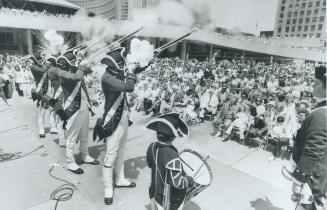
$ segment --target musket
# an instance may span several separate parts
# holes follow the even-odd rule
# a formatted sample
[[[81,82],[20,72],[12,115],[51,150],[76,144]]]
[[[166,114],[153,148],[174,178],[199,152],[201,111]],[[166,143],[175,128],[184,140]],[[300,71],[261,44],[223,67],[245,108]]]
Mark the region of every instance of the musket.
[[[197,28],[193,28],[191,31],[186,34],[182,35],[182,36],[167,43],[155,49],[154,52],[155,53],[154,57],[149,63],[153,62],[154,58],[158,56],[162,51],[172,46],[173,45],[174,45],[183,40],[187,37],[191,35],[193,33],[198,30]],[[135,71],[135,73],[139,73],[143,71],[141,67],[139,71]],[[133,63],[136,64],[138,63]]]
[[[96,52],[96,53],[89,58],[90,62],[91,61],[104,52],[105,52],[114,46],[119,43],[122,43],[127,40],[134,35],[143,29],[145,27],[142,27],[140,28],[135,31],[134,31],[131,33],[117,40],[118,41],[113,42],[109,45]]]
[[[191,35],[193,33],[199,30],[196,28],[193,29],[188,33],[182,36],[167,43],[163,45],[156,49],[155,48],[155,52],[159,52],[159,53],[173,45],[183,40],[187,37]]]

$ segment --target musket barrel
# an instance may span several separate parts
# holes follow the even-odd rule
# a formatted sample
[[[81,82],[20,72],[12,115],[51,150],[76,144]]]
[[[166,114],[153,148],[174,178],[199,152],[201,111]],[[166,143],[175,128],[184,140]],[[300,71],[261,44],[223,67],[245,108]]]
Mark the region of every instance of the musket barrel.
[[[198,30],[196,29],[192,29],[192,31],[178,38],[167,43],[162,46],[161,46],[155,50],[158,51],[158,50],[162,51],[175,44],[189,36],[194,32]]]

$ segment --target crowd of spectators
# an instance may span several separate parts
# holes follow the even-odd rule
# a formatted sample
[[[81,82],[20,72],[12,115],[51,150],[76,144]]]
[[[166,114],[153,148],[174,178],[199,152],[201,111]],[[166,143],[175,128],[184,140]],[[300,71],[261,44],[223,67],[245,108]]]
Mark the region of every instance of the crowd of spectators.
[[[260,141],[267,137],[272,140],[275,146],[274,153],[275,158],[280,156],[282,146],[290,146],[300,124],[310,107],[316,103],[312,96],[313,64],[296,65],[292,64],[270,64],[250,62],[246,62],[239,60],[214,62],[191,60],[185,62],[177,58],[173,59],[165,58],[156,60],[140,77],[135,90],[129,97],[134,110],[155,116],[171,111],[180,113],[191,126],[203,122],[211,122],[213,128],[212,137],[220,137],[224,141],[229,140],[235,132],[242,143],[251,140]]]
[[[5,54],[0,54],[0,86],[1,86],[6,98],[7,99],[11,98],[13,94],[13,90],[16,90],[19,96],[21,96],[29,98],[31,95],[31,89],[33,85],[34,81],[31,71],[29,69],[27,61],[21,56]]]
[[[310,109],[316,102],[312,95],[312,85],[314,68],[313,64],[296,65],[292,64],[263,63],[250,61],[235,60],[229,61],[225,60],[219,61],[198,61],[192,58],[186,62],[177,58],[157,58],[147,69],[138,76],[138,82],[133,92],[127,96],[133,111],[142,112],[146,115],[157,116],[169,112],[178,112],[191,127],[203,123],[208,123],[212,125],[212,137],[227,141],[231,139],[235,134],[242,143],[253,141],[262,142],[264,138],[267,144],[267,138],[274,140],[274,158],[280,156],[282,146],[292,146],[292,141],[301,122]],[[11,98],[14,88],[20,96],[29,97],[34,80],[28,66],[29,61],[18,56],[10,55],[0,55],[0,86],[7,98]],[[103,99],[101,92],[100,76],[95,69],[93,74],[89,76],[86,80],[91,93],[96,96],[100,104]]]

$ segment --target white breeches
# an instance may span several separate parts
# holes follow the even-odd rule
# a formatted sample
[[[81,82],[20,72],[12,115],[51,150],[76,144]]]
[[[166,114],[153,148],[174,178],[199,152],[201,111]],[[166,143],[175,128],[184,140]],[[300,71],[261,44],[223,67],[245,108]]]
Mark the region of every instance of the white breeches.
[[[47,110],[40,106],[38,112],[39,112],[38,115],[38,122],[39,130],[39,134],[45,134],[45,128],[46,120],[46,116]]]
[[[67,122],[66,129],[67,127],[66,134],[66,140],[67,138],[66,147],[66,155],[67,163],[70,164],[77,164],[75,163],[74,152],[74,146],[77,142],[79,139],[80,143],[80,147],[79,149],[83,157],[86,157],[88,154],[88,142],[89,120],[89,112],[87,106],[81,106],[81,107]]]

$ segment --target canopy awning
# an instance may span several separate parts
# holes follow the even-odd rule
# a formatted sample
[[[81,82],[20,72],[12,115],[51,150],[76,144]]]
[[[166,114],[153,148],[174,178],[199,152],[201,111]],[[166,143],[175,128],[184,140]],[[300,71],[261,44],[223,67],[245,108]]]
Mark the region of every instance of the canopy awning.
[[[78,10],[79,9],[80,9],[82,8],[78,6],[65,0],[28,0],[26,1],[33,2],[42,3],[47,4],[59,6],[70,8]]]

